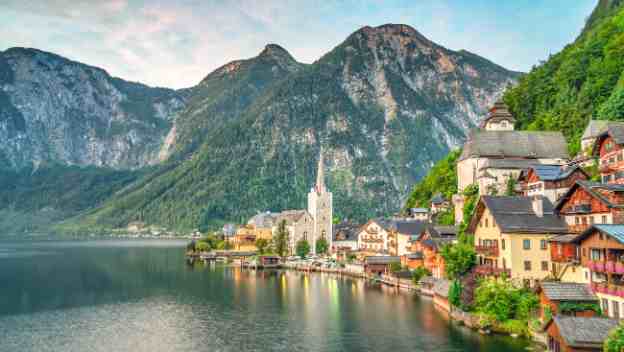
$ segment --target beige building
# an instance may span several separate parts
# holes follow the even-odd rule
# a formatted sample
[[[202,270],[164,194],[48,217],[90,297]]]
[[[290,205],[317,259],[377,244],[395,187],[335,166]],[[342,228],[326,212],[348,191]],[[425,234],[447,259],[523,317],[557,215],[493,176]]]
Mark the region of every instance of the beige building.
[[[515,131],[510,121],[515,121],[503,103],[497,102],[490,111],[481,128],[471,131],[463,148],[457,164],[458,180],[458,190],[460,194],[470,185],[478,185],[480,195],[504,194],[508,183],[511,178],[516,179],[522,171],[532,164],[542,164],[563,165],[569,160],[565,138],[561,132],[525,131]],[[461,196],[454,196],[453,200],[456,212],[456,223],[461,222],[463,200]]]
[[[549,240],[552,236],[567,233],[567,228],[565,222],[554,214],[552,205],[549,200],[541,196],[532,197],[514,196],[481,196],[470,224],[468,232],[474,233],[475,247],[478,260],[477,272],[483,275],[497,275],[506,274],[519,285],[533,285],[538,281],[550,276],[552,265],[550,259]]]
[[[389,232],[386,230],[387,226],[387,221],[382,219],[376,219],[374,220],[369,220],[360,230],[357,237],[358,245],[359,250],[363,252],[376,253],[388,253],[389,241]]]

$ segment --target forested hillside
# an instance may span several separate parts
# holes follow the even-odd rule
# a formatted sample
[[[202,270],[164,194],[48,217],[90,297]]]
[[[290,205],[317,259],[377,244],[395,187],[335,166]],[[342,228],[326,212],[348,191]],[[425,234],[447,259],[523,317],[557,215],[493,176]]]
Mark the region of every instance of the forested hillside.
[[[624,0],[601,0],[578,38],[560,52],[549,58],[520,79],[518,85],[505,93],[504,99],[517,120],[519,129],[562,131],[568,140],[570,151],[574,154],[580,150],[580,137],[589,119],[620,120],[624,118]]]

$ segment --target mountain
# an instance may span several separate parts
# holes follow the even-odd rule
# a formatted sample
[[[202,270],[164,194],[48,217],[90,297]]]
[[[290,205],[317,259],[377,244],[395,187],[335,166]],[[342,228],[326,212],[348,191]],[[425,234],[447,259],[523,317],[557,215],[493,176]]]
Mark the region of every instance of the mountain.
[[[519,75],[467,51],[451,51],[432,42],[409,26],[389,24],[377,27],[365,27],[350,35],[345,41],[311,65],[298,64],[282,47],[269,46],[255,58],[230,63],[210,74],[196,87],[187,107],[180,113],[170,134],[167,159],[158,170],[145,177],[105,203],[102,207],[73,222],[88,227],[119,227],[136,220],[178,229],[208,228],[227,220],[240,221],[258,211],[305,207],[305,196],[314,179],[321,144],[325,153],[328,184],[334,194],[334,209],[338,216],[359,220],[396,211],[413,183],[424,175],[429,167],[451,149],[462,143],[468,130],[476,125],[487,109]]]
[[[521,78],[517,86],[505,93],[504,99],[517,119],[520,128],[531,130],[545,130],[562,131],[568,140],[571,153],[579,152],[580,145],[580,137],[589,119],[623,120],[624,114],[624,0],[601,0],[589,18],[584,29],[574,42],[566,46],[563,50],[532,69],[530,73]]]
[[[163,88],[154,88],[112,77],[101,69],[75,62],[54,54],[34,49],[12,48],[0,53],[0,146],[0,167],[14,169],[37,166],[43,162],[52,162],[84,166],[108,166],[116,168],[137,168],[158,162],[158,153],[176,115],[185,105],[190,90],[175,91]]]

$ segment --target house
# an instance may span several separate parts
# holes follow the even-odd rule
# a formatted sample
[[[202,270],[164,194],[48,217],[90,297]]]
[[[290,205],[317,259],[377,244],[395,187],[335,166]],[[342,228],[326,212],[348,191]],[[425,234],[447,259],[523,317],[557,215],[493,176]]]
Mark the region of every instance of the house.
[[[614,184],[605,184],[587,181],[577,181],[560,199],[555,206],[555,211],[564,219],[568,226],[570,232],[578,233],[582,232],[594,224],[624,223],[624,185]]]
[[[387,221],[388,241],[388,251],[390,255],[402,256],[411,252],[411,242],[413,238],[418,236],[429,226],[428,222],[412,220],[404,221],[406,220],[393,220],[388,222]]]
[[[566,282],[543,281],[538,285],[537,290],[540,302],[540,318],[545,321],[545,307],[548,307],[552,315],[555,316],[560,314],[583,317],[588,317],[595,316],[596,312],[592,309],[588,308],[587,304],[598,304],[598,297],[593,294],[589,285],[585,284]],[[575,305],[579,308],[571,311],[565,307],[571,307]]]
[[[592,154],[593,146],[598,136],[604,133],[607,129],[609,123],[613,123],[612,121],[604,120],[590,120],[583,133],[581,137],[581,152],[586,156],[591,156]]]
[[[455,243],[457,240],[457,228],[453,226],[436,226],[430,225],[423,230],[419,236],[412,240],[411,254],[420,254],[422,257],[422,266],[428,270],[434,278],[443,278],[445,275],[445,264],[444,259],[440,253],[441,248],[446,244]]]
[[[490,111],[480,129],[476,129],[470,132],[458,160],[457,166],[459,195],[453,196],[453,202],[455,207],[456,223],[461,222],[463,203],[462,193],[469,185],[478,185],[480,194],[504,194],[510,179],[516,179],[522,170],[530,164],[553,164],[564,165],[569,159],[565,138],[561,132],[525,131],[515,131],[511,122],[513,118],[505,105],[498,101]]]
[[[604,314],[610,317],[619,319],[624,318],[624,225],[608,224],[595,224],[579,235],[575,241],[579,244],[581,254],[580,258],[581,264],[590,271],[589,275],[592,288],[600,300],[601,307]]]
[[[397,256],[367,256],[364,260],[364,270],[366,274],[373,274],[377,275],[388,274],[390,273],[390,267],[392,263],[401,263],[401,258]]]
[[[562,235],[554,236],[549,239],[551,266],[551,272],[554,279],[566,282],[580,283],[585,284],[589,284],[589,271],[580,264],[580,248],[576,242],[577,234],[564,234]]]
[[[424,266],[424,257],[422,252],[416,252],[408,253],[408,254],[401,256],[401,264],[411,270],[419,268]]]
[[[388,221],[384,219],[374,219],[369,221],[361,227],[357,237],[358,241],[358,249],[363,252],[368,253],[372,253],[383,254],[388,253],[388,237],[389,233],[386,229],[388,225]]]
[[[602,183],[613,183],[624,184],[624,122],[611,122],[606,125],[606,130],[597,136],[591,154],[599,160],[599,170],[601,174]]]
[[[477,262],[476,273],[480,275],[496,275],[505,274],[517,282],[533,286],[536,282],[545,278],[550,275],[550,253],[548,249],[548,240],[555,235],[567,233],[567,227],[564,221],[554,214],[552,205],[547,198],[540,196],[529,197],[519,196],[481,196],[476,206],[475,212],[467,231],[474,234],[475,248],[477,255]]]
[[[450,206],[450,202],[446,199],[444,197],[441,193],[436,193],[432,198],[430,202],[431,214],[435,214],[446,211],[448,210]]]
[[[333,231],[332,252],[349,252],[358,250],[358,233],[360,226],[347,221],[343,221],[343,222],[334,226]]]
[[[429,219],[430,214],[429,213],[429,209],[425,208],[411,208],[409,211],[410,215],[414,220],[421,221],[428,221]]]
[[[585,352],[594,351],[599,352],[603,350],[603,344],[609,333],[613,329],[617,327],[618,321],[612,319],[608,319],[596,317],[555,316],[545,327],[548,336],[547,340],[548,350],[558,352]]]
[[[528,169],[521,171],[517,181],[520,187],[522,195],[527,196],[541,195],[546,197],[554,204],[572,187],[577,180],[587,181],[590,177],[582,168],[577,165],[556,165],[539,164],[535,165],[531,165]]]

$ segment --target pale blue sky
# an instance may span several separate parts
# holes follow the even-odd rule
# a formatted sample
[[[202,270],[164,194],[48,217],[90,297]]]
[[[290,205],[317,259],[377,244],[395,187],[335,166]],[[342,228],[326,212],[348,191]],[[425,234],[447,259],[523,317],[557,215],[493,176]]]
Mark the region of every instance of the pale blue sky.
[[[2,0],[0,6],[0,50],[16,46],[32,47],[54,52],[72,59],[103,68],[115,76],[148,84],[177,88],[194,85],[209,72],[231,60],[255,56],[268,43],[277,43],[285,48],[299,61],[311,63],[340,43],[351,33],[365,25],[375,26],[387,23],[407,23],[433,41],[454,50],[465,49],[483,56],[509,69],[528,71],[533,65],[555,53],[577,36],[597,0],[439,0],[432,1],[368,0],[323,1],[317,0],[292,1],[288,0],[236,1],[217,0],[155,1],[113,0]]]

